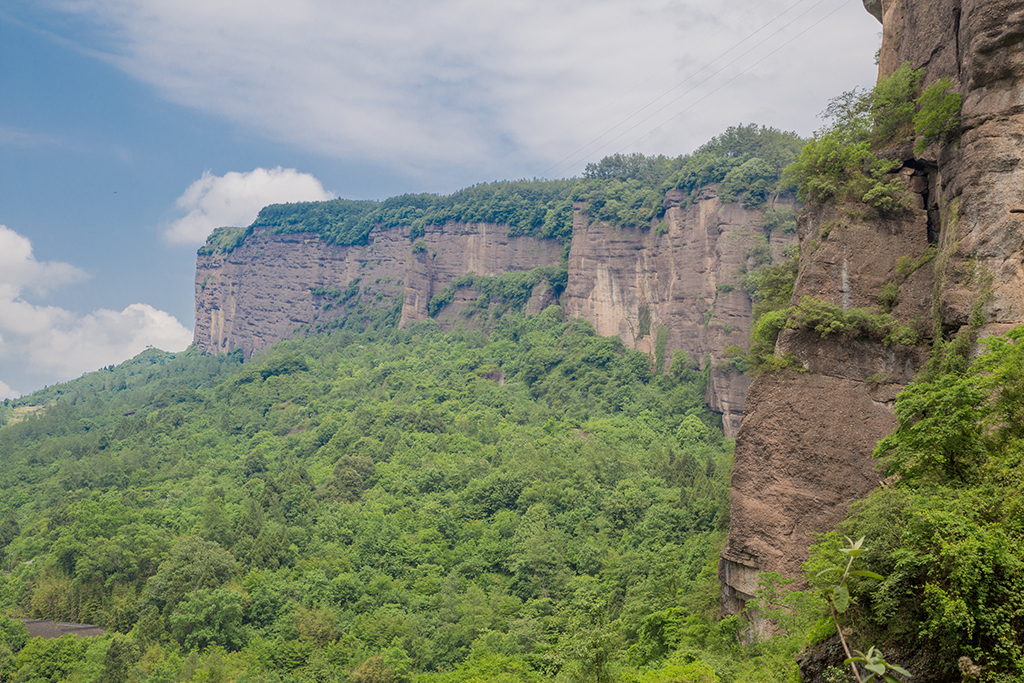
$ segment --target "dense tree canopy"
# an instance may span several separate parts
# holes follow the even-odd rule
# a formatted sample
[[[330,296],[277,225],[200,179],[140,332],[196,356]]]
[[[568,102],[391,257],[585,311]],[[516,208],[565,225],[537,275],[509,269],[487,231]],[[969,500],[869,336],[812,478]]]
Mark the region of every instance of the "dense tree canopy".
[[[11,614],[98,624],[123,636],[31,646],[15,632],[5,637],[4,681],[16,674],[59,681],[71,676],[149,679],[223,675],[326,680],[563,680],[598,680],[683,667],[668,660],[683,645],[707,653],[706,675],[739,680],[745,661],[714,619],[717,589],[714,566],[726,521],[730,446],[702,402],[707,368],[678,354],[668,372],[656,373],[649,358],[575,320],[562,324],[558,308],[534,318],[505,314],[489,337],[465,330],[443,335],[432,321],[397,331],[320,335],[282,343],[243,366],[237,357],[148,352],[122,366],[104,369],[15,403],[47,402],[46,410],[0,429],[0,515],[13,519],[4,542],[16,571],[0,581],[0,605]]]
[[[685,191],[690,202],[699,188],[727,180],[723,201],[743,201],[747,207],[760,208],[772,192],[792,192],[794,188],[777,186],[783,168],[795,159],[804,143],[798,135],[754,124],[731,127],[692,154],[672,158],[661,155],[615,154],[587,165],[582,177],[557,180],[525,180],[481,183],[447,195],[407,194],[377,202],[345,199],[272,205],[264,208],[250,227],[223,227],[214,232],[199,253],[231,252],[258,228],[274,233],[311,232],[321,234],[328,243],[344,245],[365,243],[374,228],[408,227],[412,241],[421,236],[427,226],[442,226],[450,222],[485,222],[508,226],[509,234],[555,239],[567,245],[572,237],[573,202],[586,202],[590,217],[615,225],[652,229],[662,220],[665,191],[676,187]]]

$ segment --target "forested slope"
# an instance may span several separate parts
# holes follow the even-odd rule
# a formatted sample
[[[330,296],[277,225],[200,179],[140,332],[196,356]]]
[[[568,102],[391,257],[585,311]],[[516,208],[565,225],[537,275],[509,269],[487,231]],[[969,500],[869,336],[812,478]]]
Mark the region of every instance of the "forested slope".
[[[683,668],[702,680],[750,680],[763,652],[741,652],[735,618],[718,625],[714,564],[725,530],[731,446],[702,402],[707,373],[680,353],[657,375],[648,357],[596,333],[583,321],[562,322],[557,308],[531,319],[507,314],[489,338],[474,332],[441,333],[433,321],[378,333],[321,335],[278,345],[252,362],[240,364],[239,356],[146,353],[121,367],[105,369],[18,402],[51,404],[35,416],[0,428],[0,518],[12,573],[0,580],[0,605],[9,615],[97,623],[111,632],[99,640],[23,640],[14,621],[0,648],[2,680],[304,680],[401,681],[666,680]]]

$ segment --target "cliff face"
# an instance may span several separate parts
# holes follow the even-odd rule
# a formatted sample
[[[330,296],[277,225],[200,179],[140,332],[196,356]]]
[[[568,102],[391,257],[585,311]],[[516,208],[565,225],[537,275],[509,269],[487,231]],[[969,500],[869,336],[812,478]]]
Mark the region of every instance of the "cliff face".
[[[449,223],[443,226],[428,226],[414,249],[406,229],[373,230],[366,245],[332,247],[313,234],[272,234],[258,230],[231,252],[200,255],[197,264],[195,345],[209,352],[220,353],[240,347],[247,358],[277,341],[350,315],[352,301],[388,308],[403,294],[402,324],[427,318],[430,299],[466,273],[490,276],[558,264],[562,250],[557,241],[508,236],[506,225]],[[673,349],[683,349],[692,360],[713,363],[707,402],[722,415],[727,435],[736,435],[750,380],[745,375],[718,367],[722,350],[729,345],[745,346],[750,332],[751,303],[740,283],[741,269],[755,267],[751,251],[764,233],[762,212],[720,202],[713,188],[705,188],[694,203],[683,209],[681,192],[670,191],[666,199],[665,231],[617,228],[589,221],[584,205],[576,205],[566,288],[562,300],[567,316],[589,319],[600,334],[619,336],[628,346],[662,359],[668,369]],[[434,317],[447,328],[464,319],[462,310],[474,306],[480,293],[471,287],[458,289],[453,300]],[[546,282],[536,287],[525,311],[533,314],[558,301]],[[775,260],[795,241],[795,234],[771,235],[768,248]]]
[[[240,347],[246,359],[270,345],[316,326],[325,326],[351,312],[344,304],[357,298],[373,307],[391,307],[404,294],[401,324],[426,318],[429,299],[452,281],[469,272],[489,276],[558,263],[561,250],[557,241],[508,236],[500,225],[452,223],[431,229],[421,238],[424,248],[414,251],[406,229],[372,230],[367,245],[343,246],[330,245],[312,233],[278,234],[257,231],[231,252],[200,255],[197,264],[195,345],[210,353],[224,353]]]
[[[878,306],[897,291],[892,315],[925,334],[949,337],[961,331],[987,335],[1024,322],[1024,138],[1024,3],[1020,0],[865,0],[865,7],[884,22],[879,75],[887,75],[905,62],[925,71],[924,86],[948,77],[964,99],[959,143],[932,147],[915,156],[910,145],[884,153],[902,163],[898,169],[915,201],[913,210],[885,218],[866,206],[829,204],[807,208],[800,220],[801,263],[793,300],[808,295],[846,308]],[[876,442],[895,427],[892,405],[896,394],[927,361],[927,348],[890,346],[872,340],[823,339],[813,333],[789,330],[780,335],[775,353],[794,357],[805,371],[784,371],[757,379],[748,395],[747,414],[739,431],[733,476],[730,535],[720,563],[724,609],[735,612],[754,594],[758,570],[796,576],[814,534],[828,530],[845,515],[849,502],[869,492],[879,481],[870,455]]]
[[[673,349],[682,349],[693,360],[711,359],[712,369],[707,398],[712,409],[722,414],[726,435],[736,436],[750,381],[747,375],[717,368],[723,349],[731,345],[747,347],[751,322],[751,303],[740,282],[741,271],[755,267],[750,253],[760,237],[764,235],[762,214],[735,203],[721,204],[713,188],[705,188],[690,207],[681,207],[682,194],[672,190],[665,196],[667,232],[615,228],[588,222],[583,211],[576,211],[569,261],[569,279],[564,298],[566,316],[587,318],[603,336],[618,335],[626,344],[656,358],[661,331],[667,368]],[[774,234],[769,243],[775,261],[796,241],[793,235]]]

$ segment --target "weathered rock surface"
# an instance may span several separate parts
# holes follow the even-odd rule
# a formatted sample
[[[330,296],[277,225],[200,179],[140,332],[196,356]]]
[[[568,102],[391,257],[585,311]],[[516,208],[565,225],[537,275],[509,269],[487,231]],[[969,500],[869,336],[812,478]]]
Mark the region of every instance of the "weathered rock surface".
[[[240,348],[246,358],[282,339],[291,337],[319,321],[325,322],[342,313],[342,309],[324,308],[326,303],[312,292],[316,287],[333,287],[343,290],[354,282],[366,296],[393,299],[403,292],[406,263],[410,256],[410,243],[397,231],[376,235],[366,246],[342,247],[327,245],[317,235],[305,234],[272,235],[258,230],[242,244],[228,254],[199,255],[195,280],[196,316],[194,339],[196,346],[210,353],[224,353]]]
[[[331,246],[312,233],[279,235],[257,231],[231,252],[199,256],[196,277],[196,345],[209,352],[226,352],[239,347],[247,358],[281,339],[321,326],[348,314],[345,302],[360,301],[383,307],[391,306],[403,294],[401,325],[427,318],[430,299],[466,273],[493,276],[559,263],[562,246],[551,240],[507,236],[507,225],[449,223],[443,226],[428,226],[415,251],[407,229],[373,230],[366,245]],[[576,207],[566,290],[562,298],[566,316],[587,318],[602,335],[617,335],[630,347],[662,358],[667,369],[673,350],[683,349],[691,359],[713,363],[707,399],[712,409],[722,413],[726,434],[734,437],[742,415],[749,377],[715,367],[728,345],[746,346],[751,324],[751,302],[740,284],[741,269],[755,266],[748,254],[764,233],[762,211],[744,209],[739,203],[721,204],[713,188],[706,188],[693,204],[683,209],[681,192],[670,191],[666,199],[666,230],[616,228],[590,221],[582,204]],[[480,315],[479,290],[469,287],[456,289],[454,299],[434,317],[447,329]],[[546,282],[537,286],[525,312],[534,314],[559,301]],[[770,237],[771,256],[777,260],[796,239],[792,234],[777,234]],[[324,288],[334,288],[334,295],[323,295]]]
[[[722,350],[731,345],[747,347],[751,322],[751,302],[740,283],[741,269],[754,268],[748,255],[758,239],[764,235],[762,214],[735,203],[722,204],[712,188],[705,188],[693,204],[682,209],[679,194],[670,190],[666,198],[668,232],[616,228],[588,222],[585,213],[577,209],[569,260],[569,283],[563,300],[567,316],[589,319],[601,335],[618,336],[631,347],[656,356],[659,327],[665,339],[666,368],[674,349],[683,349],[692,360],[712,359],[712,370],[707,399],[712,409],[722,414],[726,434],[733,437],[738,429],[750,380],[746,375],[716,369]],[[772,235],[770,242],[775,260],[795,242],[794,235]]]
[[[358,296],[382,307],[390,306],[403,294],[402,323],[426,318],[429,299],[452,281],[469,272],[489,276],[558,263],[561,249],[556,241],[508,236],[503,226],[453,223],[428,230],[422,239],[426,248],[414,254],[407,229],[373,230],[367,245],[339,246],[326,244],[319,236],[307,233],[278,235],[258,231],[228,254],[199,255],[196,276],[196,311],[195,344],[207,352],[220,353],[240,348],[246,358],[279,341],[347,314],[345,307],[333,305],[338,299],[316,294],[317,288],[358,286]]]
[[[915,208],[899,216],[882,217],[867,206],[830,205],[807,208],[800,220],[801,265],[793,300],[807,295],[845,307],[874,307],[898,291],[892,312],[897,319],[927,335],[950,335],[974,323],[981,336],[1024,322],[1024,115],[1024,0],[865,0],[865,7],[884,21],[879,73],[886,76],[904,62],[925,70],[924,85],[949,77],[964,100],[959,144],[931,147],[915,157],[910,146],[885,153],[903,162],[900,173],[915,196]],[[875,443],[896,425],[891,408],[894,396],[927,361],[927,348],[888,346],[875,339],[822,338],[810,332],[785,331],[779,338],[775,354],[793,356],[805,372],[786,371],[757,379],[748,395],[746,415],[739,431],[733,476],[730,535],[720,563],[724,609],[735,612],[754,594],[757,571],[774,571],[795,577],[814,534],[828,530],[845,515],[849,502],[869,492],[879,480],[870,456]]]
[[[430,299],[450,283],[470,272],[480,275],[495,276],[512,271],[525,271],[541,266],[558,265],[562,247],[554,240],[539,240],[526,236],[509,237],[507,225],[449,223],[443,226],[429,226],[421,239],[426,248],[411,259],[405,280],[405,295],[401,324],[427,319]],[[466,300],[461,298],[454,303],[459,304]],[[410,249],[406,238],[406,250]]]

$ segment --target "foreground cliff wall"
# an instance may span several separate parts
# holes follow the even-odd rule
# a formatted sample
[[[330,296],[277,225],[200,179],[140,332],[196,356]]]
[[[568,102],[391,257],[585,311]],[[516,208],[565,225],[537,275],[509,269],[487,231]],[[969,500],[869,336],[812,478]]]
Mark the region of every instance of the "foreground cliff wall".
[[[680,191],[670,191],[665,199],[666,212],[662,229],[620,228],[589,220],[584,204],[575,205],[566,287],[560,302],[546,283],[539,284],[525,310],[535,314],[551,303],[564,303],[566,316],[588,319],[602,335],[619,336],[626,345],[662,359],[667,369],[674,350],[682,350],[694,361],[712,364],[707,400],[712,409],[722,414],[726,435],[735,436],[742,414],[750,378],[721,361],[722,351],[729,345],[745,346],[751,329],[751,301],[741,285],[741,273],[758,265],[753,250],[765,237],[763,212],[720,201],[713,186],[706,188],[687,206]],[[280,340],[315,329],[327,329],[353,311],[353,304],[386,309],[402,297],[401,324],[427,319],[431,299],[468,272],[490,276],[559,264],[563,247],[554,240],[507,236],[507,225],[453,223],[427,227],[421,237],[410,241],[408,228],[374,229],[365,245],[335,246],[310,233],[276,234],[258,228],[232,251],[198,255],[196,278],[196,346],[214,354],[240,348],[247,358]],[[445,328],[464,322],[478,309],[479,292],[469,287],[458,289],[452,301],[434,315]],[[779,260],[797,237],[779,232],[767,241],[772,260]],[[775,200],[778,207],[793,203]]]
[[[1024,323],[1024,51],[1024,3],[1020,0],[866,0],[864,5],[884,22],[879,75],[888,75],[905,62],[924,71],[924,87],[947,76],[964,99],[959,142],[914,153],[911,144],[882,153],[902,163],[898,170],[914,199],[914,208],[896,216],[882,216],[866,205],[832,204],[808,207],[800,221],[801,262],[794,299],[809,295],[843,307],[876,307],[897,291],[892,315],[928,336],[987,335]],[[928,345],[908,348],[867,339],[823,338],[809,331],[785,330],[779,337],[775,354],[792,357],[800,367],[757,378],[748,396],[747,411],[738,435],[733,476],[730,533],[720,566],[725,611],[736,612],[754,595],[759,570],[797,576],[815,534],[826,531],[845,516],[850,502],[868,492],[880,482],[871,454],[875,443],[895,427],[892,405],[896,394],[925,365]]]

